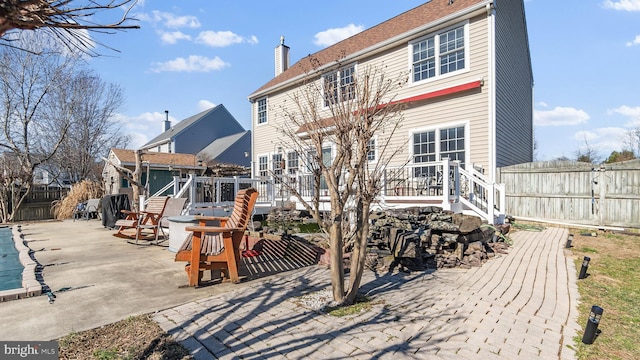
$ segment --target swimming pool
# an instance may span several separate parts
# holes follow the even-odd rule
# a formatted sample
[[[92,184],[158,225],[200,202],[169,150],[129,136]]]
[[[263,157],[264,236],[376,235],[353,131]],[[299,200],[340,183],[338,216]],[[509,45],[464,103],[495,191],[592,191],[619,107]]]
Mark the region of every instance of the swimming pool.
[[[12,229],[8,227],[0,228],[0,291],[12,289],[22,288],[22,275],[24,268],[20,260],[19,253],[15,245],[12,235]]]
[[[10,227],[0,225],[0,302],[41,295],[44,286],[38,278],[38,269],[39,265],[31,255],[31,250],[28,246],[20,225]]]

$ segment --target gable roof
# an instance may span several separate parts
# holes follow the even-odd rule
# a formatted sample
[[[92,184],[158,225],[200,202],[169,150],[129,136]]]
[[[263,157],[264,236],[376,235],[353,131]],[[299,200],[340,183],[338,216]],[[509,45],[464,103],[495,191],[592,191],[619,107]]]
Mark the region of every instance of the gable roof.
[[[182,120],[178,122],[173,126],[169,129],[160,134],[142,146],[142,148],[147,148],[168,142],[174,137],[182,132],[192,125],[208,115],[218,111],[224,111],[231,115],[222,103],[214,107],[203,111],[197,114]],[[232,115],[231,118],[236,121],[236,125],[240,128],[242,127]],[[231,126],[229,123],[224,126]]]
[[[151,166],[158,166],[162,167],[167,166],[173,166],[183,168],[193,168],[204,169],[204,166],[198,166],[198,160],[196,156],[192,154],[164,153],[159,152],[144,152],[142,156],[143,161],[148,161]],[[135,151],[127,149],[118,149],[114,148],[110,150],[120,161],[122,165],[135,165]]]
[[[260,96],[270,89],[296,79],[319,66],[325,66],[343,58],[347,59],[363,52],[370,52],[384,45],[431,27],[438,21],[456,17],[475,10],[483,8],[487,4],[491,4],[493,0],[432,0],[405,12],[375,26],[350,37],[322,50],[301,59],[288,69],[265,84],[248,97],[251,99]]]
[[[251,131],[246,131],[244,132],[235,134],[217,139],[210,144],[199,152],[198,154],[202,154],[207,156],[213,159],[216,159],[230,149],[228,148],[245,136],[248,135],[250,136]]]

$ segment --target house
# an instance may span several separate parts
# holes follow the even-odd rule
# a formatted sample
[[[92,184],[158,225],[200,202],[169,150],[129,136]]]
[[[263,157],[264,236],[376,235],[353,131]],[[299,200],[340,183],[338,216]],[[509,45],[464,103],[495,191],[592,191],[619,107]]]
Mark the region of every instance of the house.
[[[209,161],[239,165],[249,167],[251,147],[250,142],[250,131],[246,131],[226,108],[221,104],[183,120],[172,126],[168,118],[168,111],[166,111],[167,117],[163,125],[163,132],[145,144],[140,148],[155,152],[190,154],[201,156]]]
[[[408,81],[394,97],[404,103],[402,130],[395,133],[396,143],[408,143],[389,165],[418,164],[448,159],[459,160],[462,167],[473,165],[492,181],[496,179],[496,168],[533,161],[533,78],[523,0],[432,0],[302,59],[289,67],[288,61],[290,48],[284,44],[284,38],[275,50],[276,76],[248,96],[252,106],[253,154],[253,176],[285,171],[290,174],[303,169],[277,131],[284,121],[278,110],[292,105],[290,99],[312,80],[320,85],[340,82],[336,92],[347,87],[360,68],[383,65],[390,78],[408,72]],[[326,149],[328,157],[333,155],[330,143]],[[317,102],[321,108],[325,102],[321,99]],[[341,67],[336,69],[339,60]]]
[[[250,155],[251,143],[251,131],[245,131],[219,138],[215,140],[196,154],[199,159],[210,159],[220,163],[241,165],[249,169],[251,159]]]
[[[172,181],[174,176],[185,177],[190,174],[200,175],[206,170],[206,166],[192,154],[186,154],[155,152],[144,152],[142,156],[142,184],[149,184],[149,193],[154,194]],[[119,149],[112,148],[110,151],[102,173],[103,177],[105,192],[106,195],[126,193],[131,196],[132,192],[131,185],[128,180],[119,174],[116,170],[116,166],[122,167],[133,171],[135,168],[135,150]]]

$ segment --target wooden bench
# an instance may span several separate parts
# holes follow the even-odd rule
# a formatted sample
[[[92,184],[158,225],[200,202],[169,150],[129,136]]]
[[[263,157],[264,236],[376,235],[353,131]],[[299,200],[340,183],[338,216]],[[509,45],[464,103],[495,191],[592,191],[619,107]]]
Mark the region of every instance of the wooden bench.
[[[185,266],[190,286],[199,286],[202,278],[202,273],[206,270],[221,270],[225,280],[235,283],[239,282],[238,266],[239,266],[241,253],[239,249],[256,201],[258,194],[257,190],[253,188],[239,190],[235,199],[234,208],[229,217],[204,216],[195,216],[200,225],[186,227],[185,230],[192,232],[185,241],[175,255],[175,261],[185,261],[189,263]],[[207,222],[218,221],[220,226],[207,226]]]

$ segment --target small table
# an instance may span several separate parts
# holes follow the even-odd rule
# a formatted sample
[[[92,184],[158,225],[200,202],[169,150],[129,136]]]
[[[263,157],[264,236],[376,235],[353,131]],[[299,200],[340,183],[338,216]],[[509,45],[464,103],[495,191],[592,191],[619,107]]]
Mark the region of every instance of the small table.
[[[186,216],[178,216],[168,217],[167,219],[169,223],[169,246],[168,250],[172,252],[177,252],[184,242],[190,233],[184,229],[189,226],[193,226],[198,224],[198,221],[195,216],[191,215]]]

